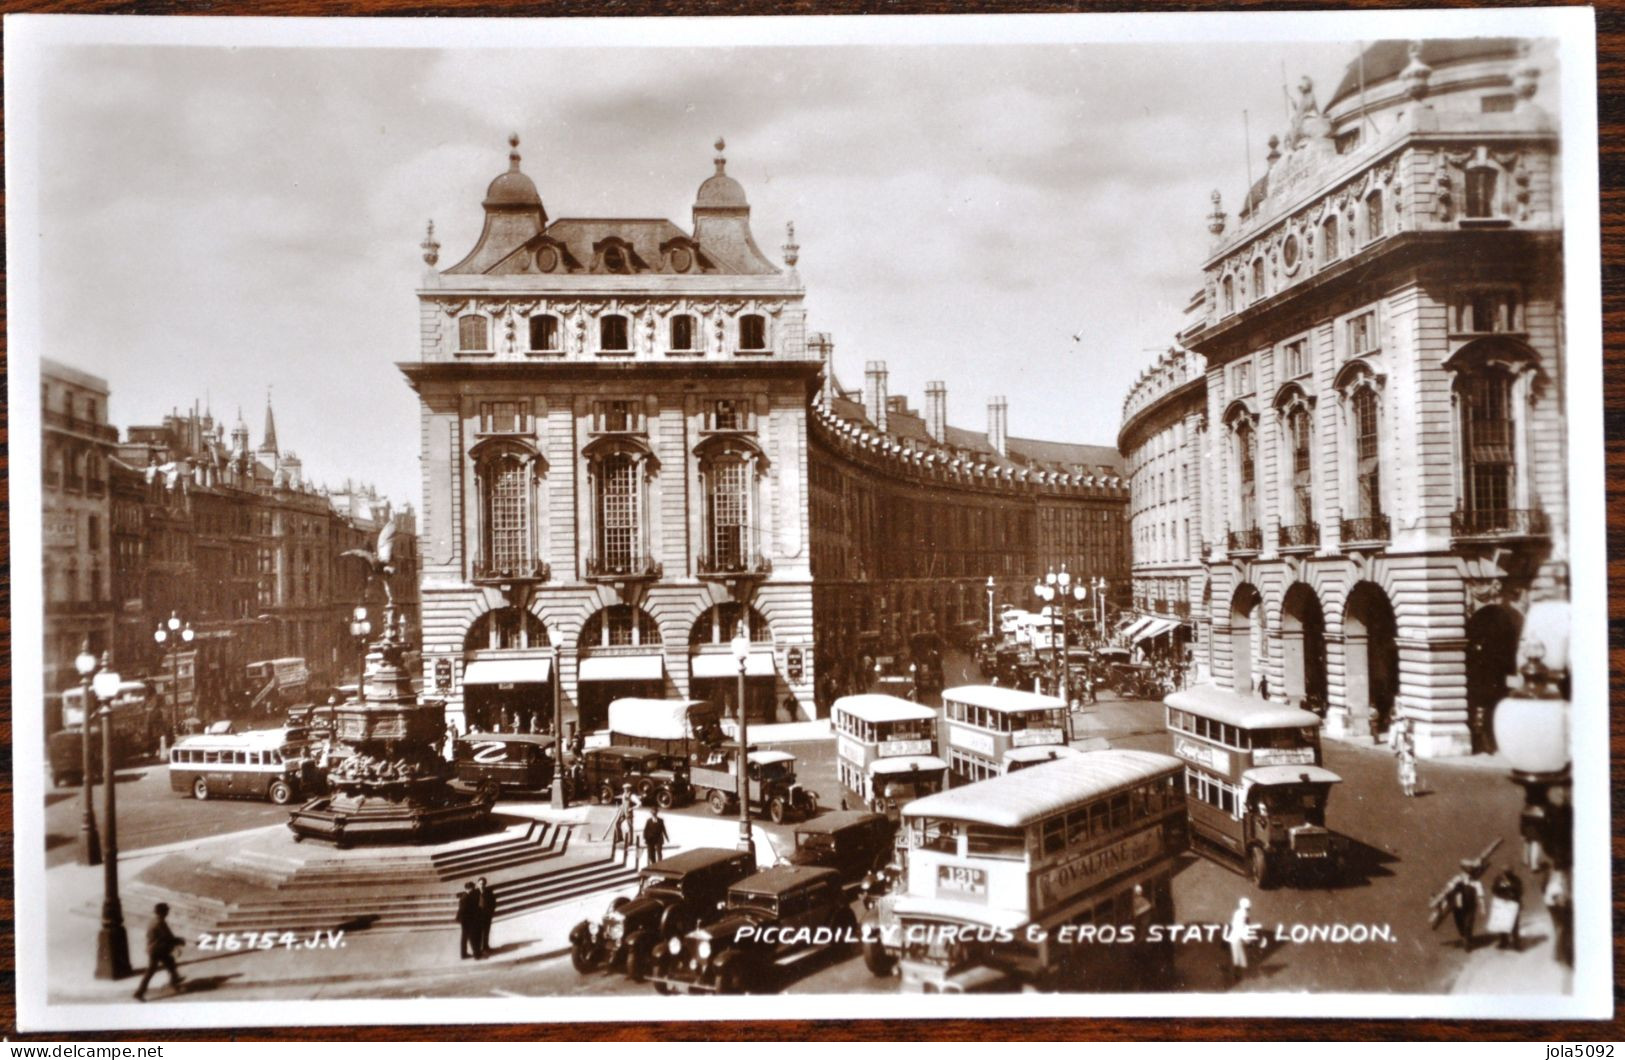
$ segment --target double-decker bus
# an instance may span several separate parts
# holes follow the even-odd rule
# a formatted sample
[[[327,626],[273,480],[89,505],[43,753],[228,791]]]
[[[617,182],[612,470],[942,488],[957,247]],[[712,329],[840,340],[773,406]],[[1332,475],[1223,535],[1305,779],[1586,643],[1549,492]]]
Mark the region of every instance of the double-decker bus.
[[[947,731],[948,757],[951,784],[978,782],[1008,771],[1011,750],[1066,745],[1066,703],[1059,698],[1005,687],[972,685],[946,689],[942,694]]]
[[[107,706],[112,723],[115,770],[158,752],[165,732],[163,712],[153,702],[149,686],[143,681],[128,680],[120,683],[118,690]],[[61,719],[64,727],[49,735],[47,748],[53,783],[58,786],[83,783],[83,739],[85,728],[85,689],[72,686],[61,693]],[[90,727],[92,743],[91,768],[93,781],[101,778],[102,762],[100,706],[92,704]]]
[[[1186,788],[1194,846],[1225,861],[1244,863],[1258,887],[1270,888],[1291,872],[1313,869],[1334,875],[1342,862],[1341,844],[1325,827],[1326,806],[1331,788],[1342,779],[1322,766],[1318,716],[1301,709],[1204,685],[1170,694],[1165,699],[1167,727],[1172,737],[1174,753],[1186,763]]]
[[[937,755],[938,714],[935,709],[893,696],[874,694],[844,696],[831,706],[831,726],[837,736],[837,769],[840,783],[873,811],[897,819],[899,808],[907,801],[944,790],[948,764]]]
[[[1153,941],[1152,925],[1173,923],[1172,868],[1188,839],[1180,761],[1147,751],[1105,749],[919,799],[902,809],[908,865],[892,909],[903,990],[927,992],[1034,989],[1120,989],[1148,985],[1144,976],[1169,959],[1168,948]]]

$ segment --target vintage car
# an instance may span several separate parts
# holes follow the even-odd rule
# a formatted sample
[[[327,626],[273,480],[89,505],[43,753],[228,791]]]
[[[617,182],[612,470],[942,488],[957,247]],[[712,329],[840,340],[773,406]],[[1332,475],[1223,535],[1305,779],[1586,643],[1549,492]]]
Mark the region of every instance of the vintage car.
[[[488,733],[475,731],[459,737],[453,749],[455,774],[454,787],[473,791],[489,780],[495,782],[504,790],[537,792],[549,789],[553,781],[555,740],[550,734],[522,733]]]
[[[613,745],[588,749],[582,755],[578,781],[580,794],[594,794],[599,802],[610,803],[620,796],[625,786],[629,785],[640,800],[646,802],[652,799],[660,806],[667,807],[686,802],[691,798],[691,790],[687,774],[662,767],[663,756],[654,749]]]
[[[730,886],[720,919],[670,940],[657,953],[652,980],[660,992],[741,994],[751,992],[773,992],[781,988],[785,966],[802,955],[832,946],[847,954],[860,942],[857,922],[839,875],[832,869],[803,866],[776,866]]]
[[[780,750],[752,748],[747,755],[747,775],[753,812],[768,817],[775,823],[781,823],[789,816],[809,817],[817,812],[818,795],[797,782],[795,755]],[[712,748],[706,756],[695,759],[686,777],[695,798],[706,801],[714,814],[720,816],[738,809],[738,743],[725,743]]]
[[[787,860],[790,865],[826,867],[836,871],[844,886],[856,886],[869,874],[884,867],[893,860],[895,826],[885,815],[866,811],[837,811],[824,814],[799,826],[795,832],[796,848]]]
[[[600,969],[626,972],[634,981],[645,978],[657,950],[673,937],[679,937],[717,917],[729,886],[755,873],[756,865],[752,854],[735,850],[697,848],[658,862],[642,870],[637,895],[615,897],[601,921],[581,921],[570,933],[572,965],[583,974]]]

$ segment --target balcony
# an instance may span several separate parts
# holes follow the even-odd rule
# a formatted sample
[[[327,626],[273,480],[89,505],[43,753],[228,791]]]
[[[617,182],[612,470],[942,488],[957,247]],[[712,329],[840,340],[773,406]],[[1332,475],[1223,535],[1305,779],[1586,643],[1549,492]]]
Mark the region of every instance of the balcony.
[[[703,553],[695,557],[695,571],[700,578],[753,575],[762,577],[772,572],[772,561],[763,555],[724,555],[712,553]]]
[[[92,437],[100,441],[115,443],[119,441],[119,432],[115,426],[93,420],[71,416],[56,410],[42,410],[42,420],[44,425]]]
[[[1346,547],[1351,547],[1386,544],[1390,539],[1390,521],[1388,516],[1380,514],[1373,516],[1349,519],[1342,519],[1340,529],[1341,543]]]
[[[660,563],[644,556],[604,558],[596,555],[589,555],[585,561],[585,576],[589,581],[659,580],[663,575],[663,568]]]
[[[1525,538],[1549,537],[1550,527],[1548,516],[1543,511],[1534,509],[1483,509],[1479,510],[1458,510],[1452,513],[1451,522],[1452,536],[1459,540],[1497,540]]]
[[[473,565],[472,578],[476,583],[491,582],[509,582],[520,581],[547,582],[551,576],[550,566],[544,562],[538,561],[525,565],[509,565],[499,566],[484,561],[476,560]]]
[[[1227,535],[1228,552],[1232,555],[1243,554],[1256,554],[1261,550],[1262,534],[1260,528],[1254,528],[1229,531]]]
[[[1319,546],[1319,534],[1318,523],[1308,522],[1294,525],[1283,525],[1278,528],[1277,547],[1281,552],[1312,551]]]

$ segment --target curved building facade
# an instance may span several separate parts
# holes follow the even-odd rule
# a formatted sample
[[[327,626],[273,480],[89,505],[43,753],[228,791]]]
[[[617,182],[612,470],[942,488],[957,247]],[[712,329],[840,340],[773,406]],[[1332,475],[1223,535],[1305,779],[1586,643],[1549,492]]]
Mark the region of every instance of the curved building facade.
[[[1492,712],[1508,686],[1523,618],[1533,601],[1568,597],[1559,133],[1540,101],[1542,86],[1555,82],[1552,44],[1487,39],[1376,43],[1351,68],[1322,109],[1307,78],[1299,85],[1290,128],[1270,141],[1267,169],[1231,220],[1215,192],[1203,289],[1182,343],[1205,360],[1206,448],[1191,496],[1200,498],[1207,660],[1219,684],[1325,709],[1328,732],[1356,738],[1379,736],[1398,715],[1412,720],[1418,754],[1437,756],[1492,748]],[[1125,423],[1125,435],[1151,430],[1147,411]]]

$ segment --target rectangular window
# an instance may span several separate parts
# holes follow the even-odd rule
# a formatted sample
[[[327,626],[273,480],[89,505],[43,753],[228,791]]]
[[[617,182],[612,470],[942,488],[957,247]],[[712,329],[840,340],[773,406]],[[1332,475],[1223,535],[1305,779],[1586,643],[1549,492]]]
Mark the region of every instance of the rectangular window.
[[[490,351],[489,336],[489,320],[481,314],[467,314],[459,318],[459,352],[486,352]]]
[[[1495,169],[1483,165],[1468,170],[1466,174],[1466,190],[1465,217],[1477,219],[1486,219],[1496,216],[1495,204],[1498,174]]]
[[[765,318],[759,314],[748,314],[741,317],[739,323],[739,345],[741,350],[755,351],[764,350],[767,346]]]
[[[98,515],[90,514],[88,518],[87,547],[93,550],[101,547],[100,521]]]
[[[606,571],[630,571],[639,557],[639,465],[629,458],[615,457],[603,462],[600,472],[602,477],[600,513],[602,558]]]
[[[743,430],[747,427],[744,402],[733,399],[718,399],[711,403],[710,428],[714,430]]]
[[[1251,393],[1253,389],[1251,367],[1251,363],[1241,363],[1234,366],[1232,373],[1232,389],[1237,396]]]
[[[1509,113],[1514,110],[1516,98],[1512,93],[1481,96],[1481,113]]]
[[[1380,348],[1376,330],[1376,315],[1374,311],[1368,311],[1348,320],[1349,351],[1351,356],[1357,356],[1376,351]]]
[[[670,349],[674,351],[690,351],[694,349],[694,319],[691,315],[681,314],[672,317],[670,321]]]
[[[1365,205],[1367,240],[1374,240],[1382,237],[1385,229],[1384,220],[1384,201],[1381,191],[1374,191],[1367,197]]]
[[[510,401],[481,403],[481,430],[485,433],[514,433],[523,432],[528,429],[528,402]]]
[[[555,351],[559,349],[559,322],[556,316],[548,314],[531,317],[529,322],[530,338],[530,349],[534,351]]]
[[[643,429],[642,403],[631,400],[607,400],[594,403],[594,430],[600,432],[637,432]]]
[[[624,352],[630,349],[629,342],[628,321],[626,315],[612,314],[600,318],[600,350],[611,352]]]
[[[1322,257],[1324,262],[1334,262],[1339,256],[1339,220],[1335,214],[1326,218],[1322,225]]]
[[[1301,339],[1285,344],[1284,351],[1285,378],[1295,378],[1306,374],[1308,370],[1307,339]]]

